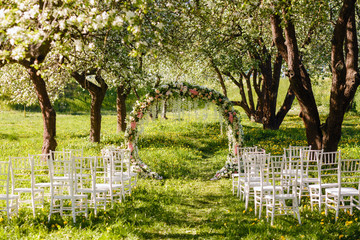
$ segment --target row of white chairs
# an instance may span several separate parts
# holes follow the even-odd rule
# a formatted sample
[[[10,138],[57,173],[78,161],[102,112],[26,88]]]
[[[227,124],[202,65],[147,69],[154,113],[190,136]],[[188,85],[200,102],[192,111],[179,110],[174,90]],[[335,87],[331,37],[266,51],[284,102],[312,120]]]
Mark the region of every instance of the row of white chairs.
[[[131,194],[132,189],[136,186],[137,180],[137,174],[132,171],[132,167],[130,159],[130,151],[123,149],[115,149],[107,152],[107,154],[100,157],[96,156],[84,157],[81,150],[68,150],[64,149],[63,151],[52,151],[48,154],[30,155],[27,157],[10,157],[8,161],[0,162],[0,177],[1,189],[4,193],[0,195],[0,200],[3,200],[1,206],[1,211],[6,211],[7,216],[10,218],[12,214],[17,213],[19,206],[24,206],[32,208],[34,217],[37,208],[44,208],[44,199],[48,199],[50,203],[49,220],[54,213],[60,213],[61,216],[70,215],[76,223],[76,216],[82,214],[88,216],[88,208],[93,208],[95,216],[100,208],[105,210],[107,206],[112,206],[115,202],[124,200],[126,194]]]
[[[322,150],[313,150],[309,147],[295,146],[291,146],[288,148],[284,149],[284,154],[280,156],[273,156],[266,154],[264,150],[259,150],[255,147],[239,148],[237,162],[239,173],[233,173],[233,193],[245,201],[245,207],[247,210],[250,200],[254,200],[255,210],[255,214],[259,214],[260,219],[263,206],[266,206],[266,215],[271,218],[271,225],[275,215],[292,214],[298,218],[299,223],[301,223],[299,209],[299,205],[304,196],[309,196],[312,211],[314,209],[314,205],[318,205],[319,212],[325,204],[326,215],[329,209],[335,209],[337,220],[340,209],[350,210],[351,214],[354,208],[359,208],[360,190],[360,159],[341,159],[341,155],[339,151],[333,152],[325,152]],[[289,205],[285,204],[287,202],[293,202]]]

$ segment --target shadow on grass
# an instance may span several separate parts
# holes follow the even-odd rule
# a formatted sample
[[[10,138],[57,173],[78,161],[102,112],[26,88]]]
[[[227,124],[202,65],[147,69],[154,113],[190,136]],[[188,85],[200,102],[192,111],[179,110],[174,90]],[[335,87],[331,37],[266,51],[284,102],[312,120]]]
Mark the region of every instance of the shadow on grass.
[[[13,141],[18,141],[19,139],[19,137],[17,135],[13,134],[6,134],[0,133],[0,139],[5,139]]]

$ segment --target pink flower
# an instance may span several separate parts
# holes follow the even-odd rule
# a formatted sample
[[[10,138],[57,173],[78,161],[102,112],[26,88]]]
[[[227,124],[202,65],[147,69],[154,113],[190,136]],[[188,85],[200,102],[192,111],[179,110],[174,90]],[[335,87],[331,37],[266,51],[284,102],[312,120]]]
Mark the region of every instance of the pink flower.
[[[131,124],[131,129],[134,130],[135,130],[136,126],[136,122],[134,121],[132,121]]]
[[[142,112],[138,112],[137,118],[138,117],[140,120],[143,116],[143,113]]]
[[[155,91],[156,93],[160,93],[160,92],[157,88]]]
[[[233,123],[233,115],[230,111],[229,115],[229,119],[230,123]]]
[[[189,92],[194,95],[195,95],[195,96],[199,94],[197,90],[196,89],[196,88],[192,89],[189,89]]]
[[[129,142],[128,146],[131,152],[133,151],[133,146],[132,142]]]
[[[234,148],[234,155],[238,155],[237,154],[238,145],[235,145]]]

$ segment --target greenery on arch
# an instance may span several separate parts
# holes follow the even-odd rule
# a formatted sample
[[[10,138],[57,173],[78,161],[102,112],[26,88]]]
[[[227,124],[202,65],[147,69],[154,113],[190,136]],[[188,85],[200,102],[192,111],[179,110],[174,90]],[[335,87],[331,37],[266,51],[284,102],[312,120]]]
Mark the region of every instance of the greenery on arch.
[[[130,149],[132,161],[136,170],[140,175],[149,176],[158,179],[163,178],[153,171],[140,159],[138,152],[137,143],[139,135],[139,128],[140,122],[148,111],[155,105],[157,101],[161,101],[173,98],[189,99],[195,101],[202,101],[214,103],[223,117],[227,128],[227,133],[229,141],[229,157],[224,167],[215,174],[214,179],[218,179],[222,177],[226,177],[230,176],[232,172],[236,170],[231,159],[233,159],[237,151],[237,147],[241,146],[243,141],[243,131],[241,123],[240,114],[234,109],[233,105],[229,99],[220,93],[214,90],[184,82],[185,83],[173,83],[161,86],[150,91],[141,101],[137,101],[133,109],[128,118],[128,122],[127,129],[125,133],[125,144]]]

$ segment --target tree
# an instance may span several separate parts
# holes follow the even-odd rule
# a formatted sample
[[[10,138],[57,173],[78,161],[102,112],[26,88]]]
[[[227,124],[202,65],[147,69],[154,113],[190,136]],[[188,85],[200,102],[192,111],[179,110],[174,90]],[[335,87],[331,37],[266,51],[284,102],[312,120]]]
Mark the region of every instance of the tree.
[[[354,96],[360,80],[358,69],[358,46],[356,29],[355,8],[356,0],[344,0],[339,10],[338,16],[334,25],[331,40],[331,61],[332,83],[329,114],[324,124],[321,124],[319,114],[311,86],[311,80],[307,70],[301,57],[302,55],[299,49],[295,23],[296,15],[295,16],[296,7],[290,2],[273,6],[273,10],[271,16],[271,24],[273,40],[277,48],[285,60],[288,66],[288,73],[291,86],[299,102],[301,109],[300,116],[303,120],[309,145],[316,149],[322,148],[326,151],[336,151],[341,137],[341,128],[345,112]],[[330,14],[332,9],[327,9],[333,2],[326,3],[320,2],[318,10],[324,8]]]
[[[107,22],[115,18],[109,19],[107,13],[98,9],[96,4],[93,0],[79,2],[71,0],[63,2],[61,1],[23,1],[7,0],[2,2],[2,8],[0,11],[0,33],[2,37],[2,41],[0,47],[0,65],[11,64],[20,64],[25,68],[34,86],[42,113],[44,121],[43,145],[42,152],[46,153],[51,150],[55,150],[57,143],[55,139],[56,133],[56,114],[49,97],[44,76],[46,69],[47,59],[54,57],[61,62],[63,58],[61,54],[65,47],[74,48],[66,43],[74,41],[83,35],[106,26]],[[66,52],[70,52],[68,48]]]
[[[262,124],[265,129],[278,129],[285,116],[290,109],[295,96],[289,88],[283,103],[276,114],[277,106],[278,90],[283,60],[280,54],[271,45],[271,33],[264,25],[264,20],[256,13],[259,3],[246,3],[242,4],[231,1],[208,1],[202,2],[196,1],[191,4],[191,9],[183,18],[182,29],[172,39],[187,39],[182,41],[174,41],[174,45],[178,45],[178,42],[183,42],[182,47],[186,53],[201,59],[205,64],[215,75],[224,95],[227,96],[227,79],[239,89],[240,102],[234,99],[233,103],[243,108],[249,118]]]

